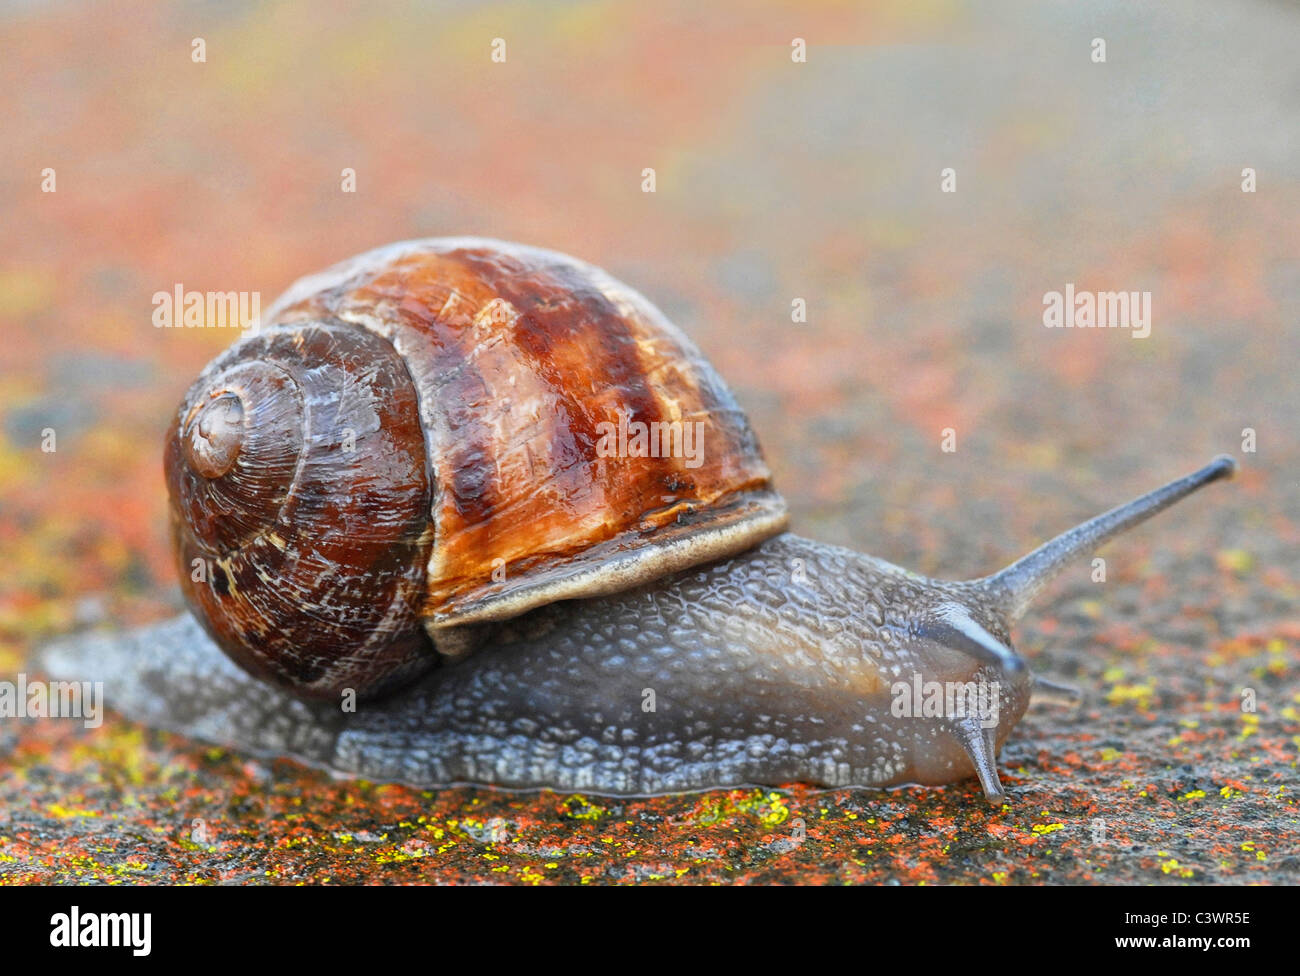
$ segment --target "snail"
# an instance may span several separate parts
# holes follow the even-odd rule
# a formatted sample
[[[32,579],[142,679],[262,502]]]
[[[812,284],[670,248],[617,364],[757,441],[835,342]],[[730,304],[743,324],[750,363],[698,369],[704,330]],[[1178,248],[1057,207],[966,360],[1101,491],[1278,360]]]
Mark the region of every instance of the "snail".
[[[633,795],[803,781],[830,787],[946,784],[976,775],[989,801],[1004,800],[995,757],[1030,703],[1078,704],[1079,691],[1033,675],[1011,645],[1011,630],[1037,592],[1069,562],[1236,468],[1229,456],[1073,528],[993,575],[960,583],[930,579],[870,556],[786,533],[787,512],[744,413],[698,349],[643,296],[596,268],[555,252],[481,238],[410,241],[369,252],[294,285],[268,311],[266,325],[213,360],[186,394],[166,437],[165,465],[176,559],[190,614],[127,634],[83,636],[49,647],[43,660],[54,676],[105,681],[107,704],[135,719],[262,756],[289,756],[347,775],[426,786],[467,783]]]

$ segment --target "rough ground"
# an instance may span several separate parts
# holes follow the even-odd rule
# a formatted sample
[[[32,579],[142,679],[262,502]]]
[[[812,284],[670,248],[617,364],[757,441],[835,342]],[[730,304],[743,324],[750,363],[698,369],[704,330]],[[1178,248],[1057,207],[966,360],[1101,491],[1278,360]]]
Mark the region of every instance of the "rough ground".
[[[96,731],[65,722],[0,722],[0,881],[95,883],[505,882],[510,883],[1296,883],[1300,878],[1296,761],[1300,746],[1300,471],[1297,303],[1300,298],[1300,88],[1293,50],[1300,10],[1281,3],[910,5],[896,11],[838,4],[676,4],[462,4],[441,12],[252,5],[8,6],[0,15],[0,179],[5,217],[0,229],[0,673],[9,681],[40,642],[79,627],[141,623],[170,614],[176,600],[165,537],[159,442],[171,409],[198,368],[233,338],[228,330],[154,330],[149,321],[156,290],[260,289],[265,304],[296,276],[388,239],[472,232],[548,245],[597,262],[641,288],[697,339],[748,408],[801,531],[943,577],[985,573],[1074,522],[1228,450],[1245,470],[1108,548],[1105,584],[1077,568],[1047,593],[1016,635],[1037,670],[1088,690],[1080,712],[1036,712],[1020,725],[1000,762],[1014,802],[991,810],[972,781],[942,790],[823,793],[799,786],[631,801],[342,783],[290,763],[259,764],[111,717]],[[1152,334],[1043,328],[1042,295],[1070,282],[1079,289],[1151,291]],[[790,38],[808,39],[808,63],[791,63]],[[358,193],[339,193],[342,168],[356,168]],[[507,39],[507,63],[489,61],[491,38]],[[956,169],[957,193],[938,192],[942,168]],[[206,39],[207,63],[191,62],[191,38]],[[642,168],[656,168],[657,192],[641,193]],[[1258,192],[1241,192],[1243,167],[1257,170]],[[1090,61],[1092,38],[1106,38],[1107,62]],[[44,167],[56,170],[57,193],[39,192]],[[792,299],[806,299],[807,322],[791,323]],[[939,450],[944,428],[956,431],[956,453]],[[39,450],[45,428],[56,431],[57,451]]]

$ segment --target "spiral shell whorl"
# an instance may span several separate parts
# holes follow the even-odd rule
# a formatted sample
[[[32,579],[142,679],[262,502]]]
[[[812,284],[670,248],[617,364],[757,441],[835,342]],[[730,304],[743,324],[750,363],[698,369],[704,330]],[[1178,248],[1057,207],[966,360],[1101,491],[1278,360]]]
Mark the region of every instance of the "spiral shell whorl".
[[[356,326],[327,320],[271,329],[236,346],[210,364],[186,396],[168,435],[165,462],[178,567],[186,598],[217,642],[246,669],[311,697],[330,697],[349,687],[361,695],[380,694],[435,661],[419,619],[431,534],[429,477],[415,391],[401,359],[386,341]]]

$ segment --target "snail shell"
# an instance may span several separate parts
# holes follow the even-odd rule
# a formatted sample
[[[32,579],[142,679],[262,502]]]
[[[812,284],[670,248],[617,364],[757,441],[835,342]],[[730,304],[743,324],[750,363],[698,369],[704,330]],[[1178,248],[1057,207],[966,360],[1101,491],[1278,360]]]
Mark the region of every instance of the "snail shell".
[[[593,266],[555,252],[496,241],[469,238],[414,241],[381,248],[298,282],[270,308],[263,331],[231,348],[207,367],[185,396],[167,436],[165,462],[176,554],[186,600],[217,643],[244,668],[306,697],[383,694],[433,665],[439,655],[457,657],[475,646],[473,625],[507,619],[553,601],[613,593],[745,550],[783,530],[788,516],[746,418],[721,379],[690,341],[641,295]],[[678,436],[677,449],[652,452],[633,439],[629,456],[610,456],[608,437],[622,421]],[[695,454],[680,451],[684,438],[694,438]]]

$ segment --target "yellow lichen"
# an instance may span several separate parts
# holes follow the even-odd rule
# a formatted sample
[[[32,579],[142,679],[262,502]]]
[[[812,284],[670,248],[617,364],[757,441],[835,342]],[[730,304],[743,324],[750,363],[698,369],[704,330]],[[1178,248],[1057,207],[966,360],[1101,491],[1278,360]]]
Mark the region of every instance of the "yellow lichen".
[[[1155,692],[1154,686],[1148,683],[1128,685],[1118,684],[1110,689],[1107,695],[1108,702],[1112,705],[1118,705],[1128,702],[1135,702],[1140,710],[1149,708],[1151,699]]]
[[[1194,876],[1194,870],[1189,867],[1182,866],[1177,859],[1170,858],[1161,864],[1162,871],[1166,874],[1173,874],[1185,878],[1190,878]]]

